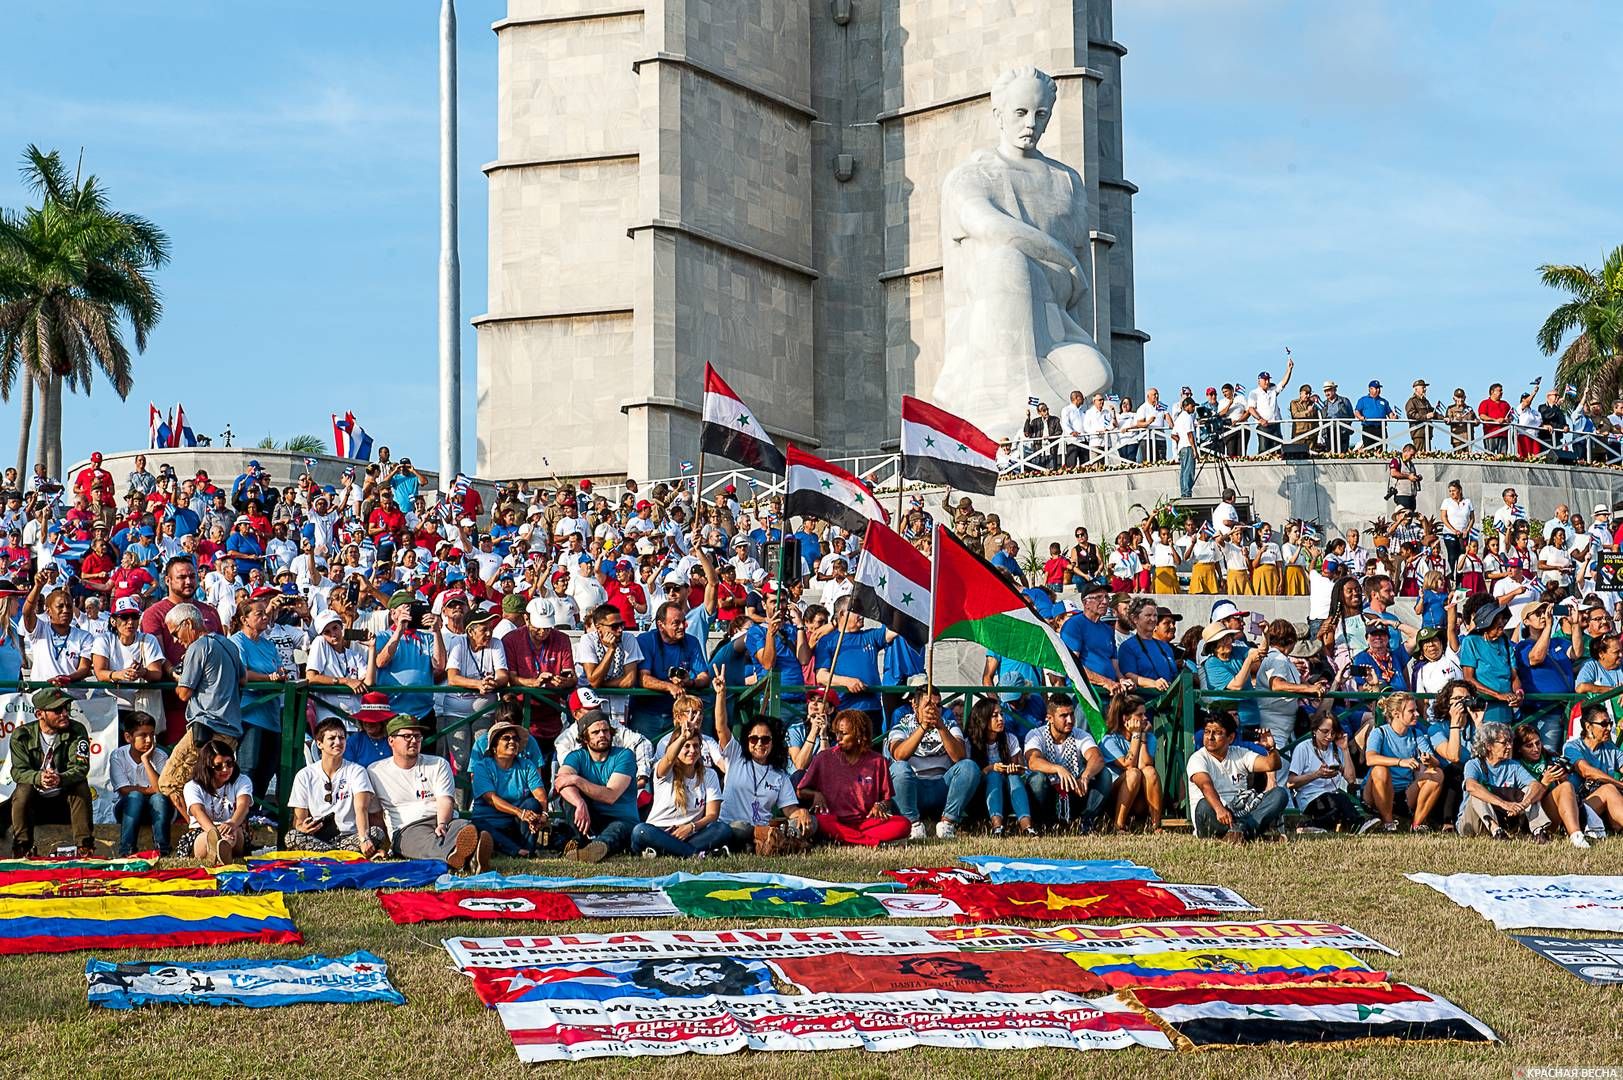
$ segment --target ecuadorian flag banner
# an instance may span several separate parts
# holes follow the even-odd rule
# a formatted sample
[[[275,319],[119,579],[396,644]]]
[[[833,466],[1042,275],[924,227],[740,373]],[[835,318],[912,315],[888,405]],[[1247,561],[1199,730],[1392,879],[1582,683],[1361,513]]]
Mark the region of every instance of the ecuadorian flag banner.
[[[0,955],[65,952],[89,949],[158,948],[173,946],[226,944],[247,941],[296,944],[302,942],[280,893],[257,896],[199,896],[154,894],[137,896],[70,898],[0,897]]]

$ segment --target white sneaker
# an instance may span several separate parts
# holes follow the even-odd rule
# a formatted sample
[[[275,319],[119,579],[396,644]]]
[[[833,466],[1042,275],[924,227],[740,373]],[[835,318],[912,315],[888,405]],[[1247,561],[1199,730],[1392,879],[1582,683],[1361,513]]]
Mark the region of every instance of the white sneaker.
[[[909,835],[909,839],[917,841],[926,839],[928,834],[926,828],[923,822],[914,822],[911,826]]]
[[[1572,846],[1579,849],[1587,850],[1591,848],[1591,844],[1582,832],[1577,832],[1570,834],[1569,840]]]
[[[950,839],[956,836],[957,832],[956,824],[945,819],[942,819],[937,823],[936,832],[937,837],[943,839]]]

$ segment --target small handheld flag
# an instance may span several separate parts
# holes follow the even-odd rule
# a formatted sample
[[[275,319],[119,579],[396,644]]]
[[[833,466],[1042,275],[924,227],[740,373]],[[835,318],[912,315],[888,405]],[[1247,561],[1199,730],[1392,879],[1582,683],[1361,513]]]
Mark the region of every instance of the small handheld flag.
[[[307,456],[302,459],[305,469],[314,469],[317,464],[317,458]]]

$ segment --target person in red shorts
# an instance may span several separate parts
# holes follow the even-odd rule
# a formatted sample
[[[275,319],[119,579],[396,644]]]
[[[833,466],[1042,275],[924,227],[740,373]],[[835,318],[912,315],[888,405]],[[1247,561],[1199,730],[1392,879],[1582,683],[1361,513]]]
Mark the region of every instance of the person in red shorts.
[[[868,713],[858,710],[842,710],[834,719],[833,728],[836,745],[813,756],[797,788],[801,796],[810,799],[820,835],[845,843],[877,847],[881,843],[906,839],[909,833],[909,821],[891,810],[893,793],[886,759],[872,749],[872,730]]]

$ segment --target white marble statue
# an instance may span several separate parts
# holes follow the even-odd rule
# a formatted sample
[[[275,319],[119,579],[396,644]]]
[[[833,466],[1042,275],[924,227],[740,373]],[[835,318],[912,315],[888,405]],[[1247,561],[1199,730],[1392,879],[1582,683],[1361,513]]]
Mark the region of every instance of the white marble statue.
[[[1018,437],[1030,396],[1059,409],[1076,389],[1087,395],[1110,388],[1113,370],[1085,327],[1093,325],[1093,304],[1089,270],[1089,226],[1084,182],[1076,171],[1037,150],[1057,97],[1053,78],[1030,66],[1002,73],[991,88],[991,102],[1000,135],[996,150],[979,150],[948,174],[941,189],[946,352],[932,400],[941,407],[973,422],[995,438]]]

